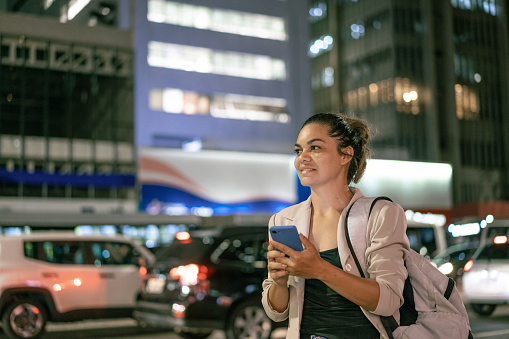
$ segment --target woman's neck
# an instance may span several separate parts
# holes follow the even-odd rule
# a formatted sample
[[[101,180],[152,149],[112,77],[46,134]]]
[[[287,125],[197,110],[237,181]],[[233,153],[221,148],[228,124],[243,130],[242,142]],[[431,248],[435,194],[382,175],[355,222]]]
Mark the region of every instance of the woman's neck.
[[[311,202],[314,215],[326,215],[332,213],[337,213],[341,214],[343,210],[349,203],[353,196],[353,194],[347,185],[345,185],[340,188],[332,188],[330,187],[325,189],[317,190],[311,189]]]

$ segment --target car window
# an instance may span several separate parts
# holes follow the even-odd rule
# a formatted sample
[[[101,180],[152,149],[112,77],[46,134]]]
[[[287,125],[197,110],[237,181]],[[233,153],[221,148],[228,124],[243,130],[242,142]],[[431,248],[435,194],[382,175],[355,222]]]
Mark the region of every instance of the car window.
[[[486,246],[479,254],[477,258],[477,259],[492,260],[509,259],[509,244],[493,244]]]
[[[178,240],[174,240],[171,244],[165,247],[160,248],[155,254],[158,260],[164,260],[169,258],[173,258],[184,259],[191,261],[195,261],[201,259],[205,253],[207,253],[215,242],[215,239],[212,237],[194,237],[182,241]]]
[[[219,261],[223,262],[226,261],[238,261],[246,263],[253,263],[253,262],[266,259],[263,256],[266,251],[267,246],[264,247],[265,241],[262,239],[254,239],[251,237],[232,237],[224,240],[212,254],[211,259],[216,262]]]
[[[131,244],[118,242],[91,242],[90,245],[94,265],[98,266],[107,265],[130,265],[136,263],[136,258],[140,256]]]
[[[26,257],[57,264],[84,264],[84,258],[83,245],[81,242],[69,241],[24,241],[24,253]]]

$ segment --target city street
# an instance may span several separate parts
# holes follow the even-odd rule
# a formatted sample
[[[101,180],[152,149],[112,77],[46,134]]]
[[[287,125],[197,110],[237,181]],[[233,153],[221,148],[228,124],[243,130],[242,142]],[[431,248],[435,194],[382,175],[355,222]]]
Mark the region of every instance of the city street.
[[[86,321],[73,323],[55,324],[48,324],[46,339],[88,338],[103,339],[111,338],[134,339],[181,339],[182,337],[175,333],[165,330],[143,329],[138,327],[135,321],[131,319],[120,319],[116,320]],[[509,338],[509,305],[504,305],[499,307],[491,317],[485,318],[478,317],[469,310],[471,325],[475,338],[504,339]],[[224,333],[220,331],[216,331],[207,339],[225,339]],[[274,333],[273,339],[284,338],[284,331],[279,330]],[[8,339],[6,335],[1,332],[0,339]]]

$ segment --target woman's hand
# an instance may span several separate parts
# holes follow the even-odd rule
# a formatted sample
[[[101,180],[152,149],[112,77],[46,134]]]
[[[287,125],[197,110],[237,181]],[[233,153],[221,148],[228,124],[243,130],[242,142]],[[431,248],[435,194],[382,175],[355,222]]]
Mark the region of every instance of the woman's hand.
[[[268,268],[269,274],[272,279],[274,283],[280,286],[287,286],[288,277],[289,275],[287,271],[285,270],[287,266],[283,263],[277,260],[285,258],[285,254],[280,251],[271,243],[268,247],[267,257],[268,263]]]
[[[320,271],[322,266],[325,262],[320,256],[319,252],[309,240],[304,235],[300,234],[299,235],[300,240],[304,246],[303,251],[296,251],[276,241],[271,241],[269,247],[269,251],[272,247],[274,253],[271,253],[270,256],[274,261],[271,266],[271,260],[269,260],[269,271],[273,280],[277,280],[274,278],[288,277],[288,274],[307,279],[317,279],[317,276]],[[273,267],[275,271],[273,276],[270,268]],[[284,274],[280,272],[284,270]],[[267,256],[269,257],[270,251]]]

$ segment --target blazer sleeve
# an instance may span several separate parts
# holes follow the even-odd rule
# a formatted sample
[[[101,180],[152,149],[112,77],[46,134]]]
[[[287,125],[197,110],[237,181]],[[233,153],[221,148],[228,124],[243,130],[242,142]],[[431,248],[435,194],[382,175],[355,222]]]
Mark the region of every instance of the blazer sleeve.
[[[381,201],[376,204],[369,219],[367,236],[369,236],[365,257],[368,270],[369,277],[376,280],[380,288],[380,295],[377,307],[373,313],[384,316],[388,316],[392,315],[400,308],[404,301],[403,296],[403,292],[404,284],[408,274],[405,266],[404,261],[409,249],[409,241],[406,234],[407,222],[405,214],[401,206],[395,203],[387,201]]]
[[[265,279],[262,285],[263,290],[262,293],[262,304],[267,315],[271,319],[276,322],[280,322],[286,320],[289,316],[289,307],[287,307],[285,311],[281,312],[281,313],[274,310],[270,304],[268,297],[268,293],[269,289],[272,284],[272,279],[269,274],[266,280]],[[269,221],[269,227],[275,225],[275,221],[276,215],[273,215]],[[269,236],[270,238],[270,231]]]

